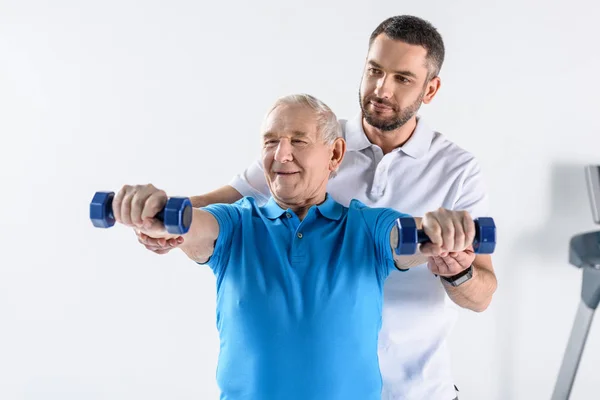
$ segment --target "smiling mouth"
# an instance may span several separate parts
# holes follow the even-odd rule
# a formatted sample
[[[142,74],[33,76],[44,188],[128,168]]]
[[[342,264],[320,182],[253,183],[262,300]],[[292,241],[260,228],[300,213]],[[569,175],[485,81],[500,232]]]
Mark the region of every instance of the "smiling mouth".
[[[285,176],[297,174],[299,172],[275,172],[276,175],[281,175]]]

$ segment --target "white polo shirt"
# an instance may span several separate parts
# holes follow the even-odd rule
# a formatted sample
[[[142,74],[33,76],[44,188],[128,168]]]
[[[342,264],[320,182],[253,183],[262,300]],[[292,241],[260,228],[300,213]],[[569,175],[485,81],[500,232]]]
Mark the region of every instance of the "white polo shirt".
[[[362,127],[361,114],[350,120],[340,120],[347,145],[347,152],[336,176],[329,181],[327,191],[337,201],[347,207],[354,198],[371,207],[389,207],[414,216],[421,216],[440,207],[469,211],[473,217],[488,216],[487,197],[479,165],[474,156],[450,141],[441,134],[430,129],[419,116],[413,136],[403,145],[384,156],[381,148],[369,141]],[[383,383],[382,400],[452,400],[456,396],[446,340],[456,319],[457,307],[448,297],[439,279],[432,274],[425,264],[404,272],[394,271],[385,282],[382,328],[379,337],[379,360]],[[251,196],[264,203],[270,195],[260,160],[251,165],[245,172],[233,178],[229,184],[244,196]]]

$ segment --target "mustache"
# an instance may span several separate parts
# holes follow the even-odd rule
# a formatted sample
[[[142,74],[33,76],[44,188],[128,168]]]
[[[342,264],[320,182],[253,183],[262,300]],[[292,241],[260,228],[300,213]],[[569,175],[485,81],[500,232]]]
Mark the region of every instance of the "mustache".
[[[391,108],[394,110],[396,110],[396,106],[392,103],[387,100],[383,99],[384,98],[379,98],[375,96],[371,96],[367,98],[367,102],[373,102],[381,104]]]

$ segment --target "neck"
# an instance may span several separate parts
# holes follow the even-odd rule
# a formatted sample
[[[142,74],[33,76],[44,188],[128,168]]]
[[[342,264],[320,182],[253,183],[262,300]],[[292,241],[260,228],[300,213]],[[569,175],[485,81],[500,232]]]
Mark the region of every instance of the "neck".
[[[385,155],[386,154],[403,145],[410,139],[416,127],[417,123],[416,115],[414,116],[403,125],[396,129],[391,131],[383,131],[372,126],[367,123],[363,117],[362,121],[363,129],[370,142],[380,147]]]
[[[278,198],[274,196],[275,201],[281,208],[286,209],[290,209],[297,215],[300,220],[303,220],[311,206],[322,204],[326,198],[326,192],[323,192],[311,197],[298,200],[289,200],[285,201]]]

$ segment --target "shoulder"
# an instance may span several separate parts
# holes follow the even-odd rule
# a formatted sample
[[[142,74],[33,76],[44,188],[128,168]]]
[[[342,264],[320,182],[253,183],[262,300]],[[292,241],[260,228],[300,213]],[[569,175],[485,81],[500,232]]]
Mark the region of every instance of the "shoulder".
[[[392,218],[409,217],[409,215],[393,209],[388,207],[374,207],[368,206],[363,203],[357,199],[352,199],[349,204],[348,209],[349,215],[353,213],[357,215],[360,214],[365,219],[376,219],[379,217],[384,216],[388,218]]]
[[[442,158],[458,164],[463,164],[477,162],[475,155],[469,151],[452,141],[443,134],[437,131],[434,131],[430,150],[430,156],[433,158]]]
[[[362,210],[369,207],[367,206],[359,200],[357,199],[351,199],[351,200],[347,208],[348,208],[349,212],[351,210]]]
[[[428,173],[436,175],[440,179],[454,180],[463,178],[480,172],[480,164],[478,159],[473,153],[457,144],[441,133],[434,130],[430,148],[427,154]]]
[[[250,215],[256,212],[259,208],[256,200],[252,197],[244,197],[233,203],[214,203],[200,208],[203,210],[209,212],[217,217],[221,215],[227,215],[231,218],[235,219],[243,217],[245,215]]]
[[[252,197],[246,196],[233,203],[214,203],[200,208],[209,210],[211,209],[230,210],[234,209],[239,210],[249,210],[254,209],[258,207],[256,200]]]
[[[254,197],[250,196],[246,196],[231,204],[241,209],[256,209],[260,208],[257,201]]]

